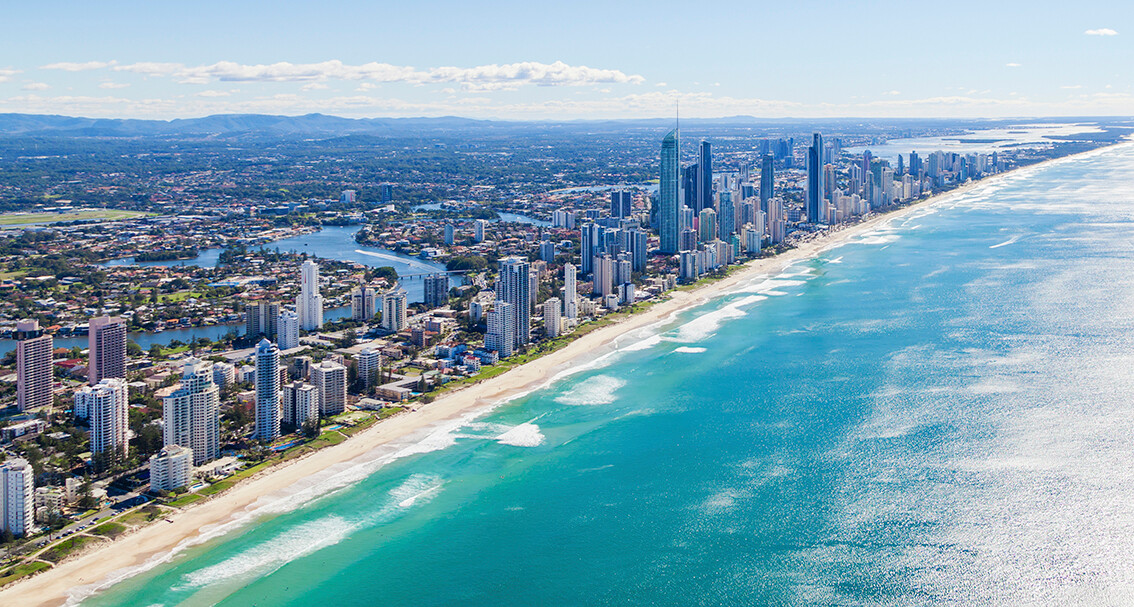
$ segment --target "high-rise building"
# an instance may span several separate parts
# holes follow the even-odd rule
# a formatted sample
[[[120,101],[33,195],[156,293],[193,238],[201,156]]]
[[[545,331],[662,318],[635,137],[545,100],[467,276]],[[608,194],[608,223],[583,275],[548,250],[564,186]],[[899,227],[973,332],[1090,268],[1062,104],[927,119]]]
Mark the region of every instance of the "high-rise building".
[[[586,275],[593,272],[592,261],[594,256],[602,252],[605,242],[605,227],[592,223],[583,226],[580,230],[580,247],[581,269],[583,274]]]
[[[767,213],[768,205],[768,201],[774,196],[774,157],[770,154],[763,155],[761,170],[759,196],[760,194],[760,210]]]
[[[104,316],[91,319],[89,326],[89,359],[88,376],[89,384],[93,386],[106,378],[126,378],[126,324],[123,318]]]
[[[319,267],[313,260],[308,259],[301,265],[301,290],[296,300],[296,309],[299,318],[300,328],[306,331],[313,331],[323,327],[323,299],[319,292]]]
[[[299,318],[297,313],[286,310],[279,314],[277,322],[277,333],[279,346],[281,350],[288,350],[299,346]]]
[[[220,444],[219,417],[220,394],[219,389],[213,380],[213,364],[194,358],[185,360],[179,389],[163,399],[163,442],[165,446],[178,445],[192,449],[194,466],[199,466],[218,457]]]
[[[698,236],[700,241],[706,243],[710,242],[716,239],[717,235],[717,213],[711,208],[707,208],[700,211],[698,223]]]
[[[253,438],[262,441],[272,441],[280,436],[280,420],[281,414],[279,368],[279,349],[267,339],[262,339],[255,349],[256,377],[255,427]]]
[[[150,477],[150,486],[152,491],[171,491],[188,485],[192,478],[193,458],[192,449],[179,445],[166,445],[149,459]]]
[[[278,303],[259,301],[245,306],[245,317],[246,335],[250,340],[265,336],[269,339],[277,339],[277,324],[280,313],[280,307]]]
[[[27,460],[20,458],[13,458],[0,463],[0,528],[10,532],[15,536],[26,536],[34,529],[34,470]]]
[[[607,253],[594,257],[593,288],[593,295],[600,295],[604,297],[612,293],[614,288],[614,261]]]
[[[382,203],[387,203],[392,202],[394,191],[393,192],[394,184],[390,183],[383,183],[379,185],[379,201]]]
[[[629,246],[628,250],[631,256],[631,260],[634,272],[645,272],[648,256],[648,236],[646,232],[639,228],[635,228],[628,231],[628,242]]]
[[[577,287],[576,278],[576,269],[573,264],[567,263],[564,266],[564,284],[563,288],[564,306],[564,314],[566,318],[574,320],[578,317]]]
[[[381,352],[377,349],[368,347],[360,351],[356,358],[358,376],[362,381],[364,385],[367,389],[373,388],[381,382],[380,374],[381,366]]]
[[[718,229],[719,238],[726,241],[736,232],[736,226],[735,205],[733,199],[732,192],[728,191],[723,191],[719,193],[718,215],[719,231]]]
[[[303,426],[308,420],[319,418],[320,410],[319,391],[314,385],[300,381],[294,381],[284,385],[281,394],[281,416],[284,423],[291,424],[298,428]]]
[[[424,303],[429,308],[441,307],[447,305],[449,300],[449,280],[446,274],[440,273],[424,277]]]
[[[455,229],[452,224],[446,223],[443,228],[443,242],[447,245],[453,245],[455,241]]]
[[[328,360],[325,360],[310,367],[310,380],[318,392],[320,414],[324,416],[332,416],[345,412],[347,389],[347,371],[345,366]]]
[[[361,285],[354,288],[351,293],[351,303],[352,319],[366,321],[371,320],[380,310],[381,293],[375,286]]]
[[[539,254],[540,260],[549,263],[554,262],[555,252],[555,244],[549,240],[545,239],[539,243]]]
[[[51,405],[53,376],[52,359],[53,339],[51,335],[43,332],[35,320],[18,321],[16,328],[17,406],[20,411],[26,411]]]
[[[512,304],[501,300],[497,300],[493,309],[486,314],[487,330],[485,340],[485,348],[489,351],[496,351],[501,359],[513,355],[515,340],[515,328],[514,324],[516,316]]]
[[[485,241],[485,231],[487,224],[486,220],[480,219],[474,220],[474,241],[478,243]]]
[[[521,345],[529,343],[531,310],[532,300],[529,263],[526,259],[519,257],[510,257],[500,260],[500,266],[496,284],[496,298],[512,305],[511,312],[515,316],[512,322],[513,336],[513,348],[517,348]]]
[[[92,454],[101,455],[109,461],[116,461],[127,454],[129,425],[128,420],[128,390],[125,380],[120,378],[106,378],[94,386],[87,386],[76,391],[74,395],[75,410],[85,412],[90,421],[90,447]]]
[[[820,133],[814,133],[812,146],[808,147],[807,166],[807,202],[805,211],[807,215],[808,222],[815,224],[824,223],[826,220],[824,212],[826,204],[823,189],[823,141]]]
[[[396,332],[404,330],[407,326],[407,292],[403,289],[399,287],[391,291],[384,294],[382,298],[383,306],[381,324],[383,328],[389,331]]]
[[[356,197],[357,191],[349,189],[341,191],[340,199],[340,203],[345,204],[354,204],[356,201]]]
[[[543,303],[542,308],[546,336],[553,338],[560,336],[562,322],[561,321],[560,300],[557,298],[550,298]]]
[[[213,380],[217,387],[222,390],[227,386],[234,384],[236,380],[236,374],[234,365],[227,363],[222,362],[213,364]]]
[[[680,175],[679,154],[679,136],[676,128],[667,134],[662,142],[660,167],[658,220],[660,239],[660,251],[665,254],[673,254],[677,252],[679,228],[678,221],[678,211],[680,203],[678,187]]]
[[[628,191],[611,191],[611,216],[617,218],[623,218],[630,217],[632,213],[632,193]]]
[[[713,208],[713,171],[711,147],[710,142],[704,140],[700,142],[699,151],[699,157],[697,179],[697,204],[694,208],[697,213],[706,208]]]

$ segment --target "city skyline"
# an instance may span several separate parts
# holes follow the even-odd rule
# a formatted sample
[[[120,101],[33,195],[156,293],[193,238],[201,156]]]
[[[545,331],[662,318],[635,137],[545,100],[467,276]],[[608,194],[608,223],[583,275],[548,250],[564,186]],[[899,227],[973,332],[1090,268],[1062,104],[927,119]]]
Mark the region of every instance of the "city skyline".
[[[173,7],[117,4],[126,11],[80,5],[53,15],[29,5],[8,7],[13,27],[6,40],[8,61],[0,65],[0,112],[51,113],[101,117],[180,118],[222,113],[301,114],[319,112],[351,117],[460,115],[478,118],[555,119],[658,117],[669,115],[678,101],[690,118],[748,115],[759,117],[999,117],[1125,114],[1134,110],[1134,91],[1113,68],[1134,53],[1126,33],[1134,10],[1096,2],[1077,5],[1074,15],[1065,15],[1052,3],[954,4],[948,14],[964,16],[964,28],[932,26],[946,15],[940,10],[889,3],[801,8],[765,2],[753,5],[725,1],[683,18],[684,31],[715,31],[724,25],[759,42],[729,50],[718,45],[662,44],[653,33],[671,25],[667,6],[578,4],[548,16],[543,8],[508,2],[489,10],[445,2],[410,6],[374,6],[342,1],[330,8],[288,2],[271,12],[256,4],[224,6],[224,20],[206,6],[190,13]],[[827,45],[798,45],[804,34]],[[420,44],[423,27],[430,32],[431,45]],[[819,65],[821,77],[801,76]],[[592,43],[581,46],[574,41],[583,35]]]

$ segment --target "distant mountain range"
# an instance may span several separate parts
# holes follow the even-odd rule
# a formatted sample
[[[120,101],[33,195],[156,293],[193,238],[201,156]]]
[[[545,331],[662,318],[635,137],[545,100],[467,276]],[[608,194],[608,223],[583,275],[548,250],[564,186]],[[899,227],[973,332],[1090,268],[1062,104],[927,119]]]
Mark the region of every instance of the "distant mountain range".
[[[216,115],[199,118],[168,120],[110,119],[10,113],[0,115],[0,135],[15,136],[114,137],[222,137],[239,135],[327,137],[357,134],[396,136],[468,132],[573,131],[602,131],[641,128],[656,129],[673,125],[672,119],[548,121],[518,121],[480,120],[457,117],[415,118],[374,118],[356,119],[317,114],[290,116],[251,114]],[[852,118],[840,119],[772,119],[738,116],[718,119],[683,119],[681,123],[699,127],[753,127],[780,128],[797,125],[812,128],[859,126],[926,126],[985,127],[1001,124],[1076,121],[1125,122],[1129,119],[1101,118],[1028,118],[1013,120],[877,119]]]

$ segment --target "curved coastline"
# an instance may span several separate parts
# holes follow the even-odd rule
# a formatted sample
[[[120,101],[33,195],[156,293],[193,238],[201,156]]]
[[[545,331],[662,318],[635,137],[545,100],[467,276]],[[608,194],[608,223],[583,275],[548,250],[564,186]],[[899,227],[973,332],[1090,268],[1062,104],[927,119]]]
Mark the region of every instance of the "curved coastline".
[[[150,526],[0,591],[0,603],[15,605],[56,605],[75,600],[166,560],[189,545],[195,545],[272,511],[271,507],[301,491],[314,490],[318,496],[332,489],[321,486],[345,467],[382,465],[391,454],[391,449],[441,426],[482,415],[488,410],[546,386],[571,373],[592,366],[598,359],[628,346],[617,342],[631,332],[655,333],[674,320],[675,316],[729,293],[753,278],[779,273],[787,267],[850,242],[884,224],[925,209],[939,202],[964,195],[974,189],[989,186],[1008,176],[1019,177],[1034,169],[1107,149],[1102,148],[1003,173],[866,220],[773,257],[751,261],[724,279],[687,291],[677,291],[645,311],[585,335],[565,347],[490,380],[460,390],[367,429],[350,440],[262,473],[215,498],[172,515],[170,524]]]

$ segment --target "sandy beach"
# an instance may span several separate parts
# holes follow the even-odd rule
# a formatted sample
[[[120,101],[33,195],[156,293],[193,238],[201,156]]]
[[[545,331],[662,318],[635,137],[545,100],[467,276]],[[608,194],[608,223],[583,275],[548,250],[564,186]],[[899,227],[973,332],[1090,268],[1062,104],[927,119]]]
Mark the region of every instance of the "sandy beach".
[[[173,514],[168,522],[161,521],[0,591],[0,605],[64,605],[72,588],[104,584],[122,577],[124,572],[167,554],[183,543],[199,537],[202,528],[224,523],[270,501],[284,499],[295,484],[327,472],[330,467],[356,460],[393,441],[540,387],[564,370],[594,360],[596,353],[609,352],[620,335],[667,321],[676,314],[699,305],[759,275],[773,275],[797,261],[814,257],[826,250],[848,242],[886,223],[923,209],[928,205],[997,181],[1011,172],[984,179],[887,214],[879,215],[807,243],[776,257],[751,261],[725,279],[688,291],[674,291],[667,299],[642,312],[584,336],[560,350],[516,368],[496,378],[463,389],[378,424],[339,445],[329,447],[255,477],[213,499]]]

